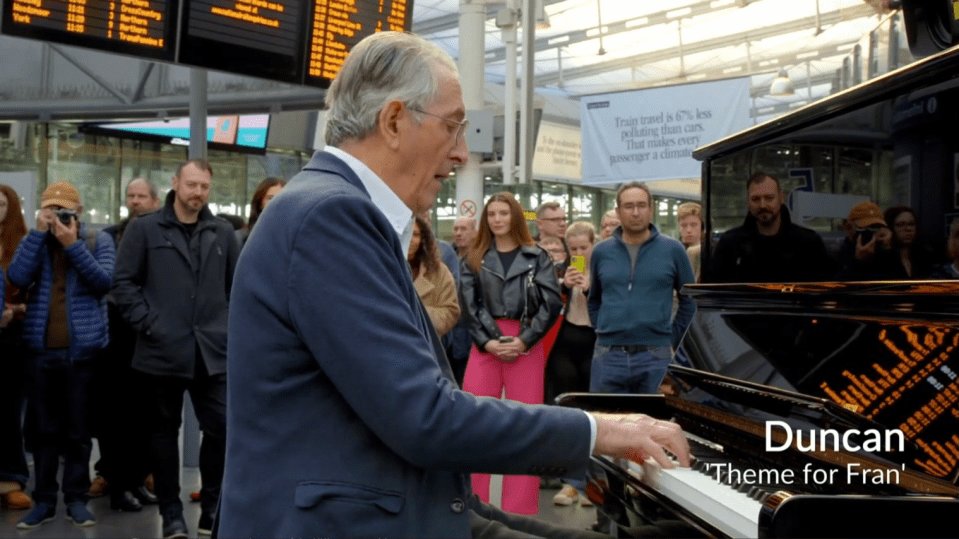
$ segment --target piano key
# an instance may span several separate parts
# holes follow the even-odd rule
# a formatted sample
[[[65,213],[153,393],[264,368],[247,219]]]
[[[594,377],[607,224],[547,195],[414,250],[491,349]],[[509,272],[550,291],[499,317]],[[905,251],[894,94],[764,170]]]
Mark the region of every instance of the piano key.
[[[758,520],[762,504],[758,501],[724,484],[718,482],[710,476],[688,468],[664,469],[658,464],[650,460],[642,465],[632,462],[626,464],[635,477],[642,477],[641,481],[691,511],[699,514],[729,537],[758,537]]]

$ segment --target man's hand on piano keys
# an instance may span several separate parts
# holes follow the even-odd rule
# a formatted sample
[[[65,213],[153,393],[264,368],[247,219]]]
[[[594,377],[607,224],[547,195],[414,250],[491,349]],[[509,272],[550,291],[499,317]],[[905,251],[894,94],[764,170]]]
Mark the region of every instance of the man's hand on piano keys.
[[[665,468],[673,468],[675,464],[667,457],[664,448],[673,454],[682,466],[690,467],[690,455],[688,443],[680,427],[673,422],[657,420],[642,414],[593,414],[597,424],[596,454],[628,459],[642,464],[647,458],[651,458]]]

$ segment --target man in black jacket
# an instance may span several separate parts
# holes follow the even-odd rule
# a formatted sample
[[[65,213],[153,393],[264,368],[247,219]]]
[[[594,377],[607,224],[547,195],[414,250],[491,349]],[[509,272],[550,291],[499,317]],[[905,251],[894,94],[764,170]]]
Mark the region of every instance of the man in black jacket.
[[[200,459],[202,511],[197,533],[209,535],[219,494],[223,470],[225,438],[227,314],[234,270],[239,251],[232,227],[225,221],[215,218],[207,206],[212,172],[210,165],[204,159],[193,159],[179,166],[162,210],[132,220],[122,240],[112,294],[123,316],[138,333],[132,368],[145,375],[142,388],[149,402],[148,418],[154,464],[155,490],[163,523],[163,537],[187,537],[179,493],[179,449],[177,440],[184,391],[189,391],[203,435]]]
[[[719,241],[712,258],[712,271],[707,280],[711,282],[807,282],[831,279],[836,273],[836,264],[828,254],[821,238],[816,232],[791,222],[789,212],[784,203],[785,198],[778,181],[768,174],[757,172],[747,180],[747,199],[749,211],[742,226],[731,229],[723,234]]]
[[[96,465],[97,477],[93,480],[90,490],[90,497],[100,496],[109,491],[112,509],[122,511],[140,511],[141,503],[156,503],[156,497],[145,487],[144,482],[151,470],[147,459],[149,444],[146,426],[142,424],[138,380],[130,365],[135,346],[136,333],[122,317],[112,297],[107,296],[110,340],[95,368],[91,405],[94,411],[94,435],[98,440],[100,459]],[[118,223],[104,229],[117,246],[131,220],[159,209],[160,201],[157,186],[148,178],[134,178],[127,184],[126,205],[129,215]]]

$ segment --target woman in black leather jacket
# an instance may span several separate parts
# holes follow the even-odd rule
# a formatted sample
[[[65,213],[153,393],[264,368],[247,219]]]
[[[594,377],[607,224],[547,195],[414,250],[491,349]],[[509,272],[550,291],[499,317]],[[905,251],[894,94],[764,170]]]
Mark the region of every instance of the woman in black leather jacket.
[[[521,206],[509,192],[501,192],[492,196],[484,207],[477,236],[470,251],[462,262],[460,291],[462,307],[467,314],[473,343],[464,379],[463,390],[481,396],[500,397],[505,386],[507,399],[532,404],[543,403],[545,356],[541,340],[556,320],[563,306],[553,264],[548,253],[536,245],[528,231]],[[503,485],[502,510],[521,514],[536,514],[538,506],[539,477],[506,476]],[[489,474],[472,474],[473,491],[485,502],[489,502]]]

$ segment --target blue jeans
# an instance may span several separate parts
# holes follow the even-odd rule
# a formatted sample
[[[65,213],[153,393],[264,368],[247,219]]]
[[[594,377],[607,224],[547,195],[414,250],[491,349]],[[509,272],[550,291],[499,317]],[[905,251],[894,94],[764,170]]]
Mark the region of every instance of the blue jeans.
[[[67,349],[52,349],[36,356],[32,363],[38,424],[37,445],[34,455],[36,480],[34,495],[35,501],[56,505],[58,489],[57,474],[62,454],[64,459],[63,484],[64,503],[87,502],[90,483],[89,463],[92,444],[88,428],[87,411],[88,388],[91,377],[91,368],[88,362],[73,362]]]
[[[671,347],[667,346],[652,347],[646,350],[629,353],[621,348],[601,345],[597,343],[594,350],[590,383],[590,392],[632,394],[658,394],[659,388],[672,357]]]

